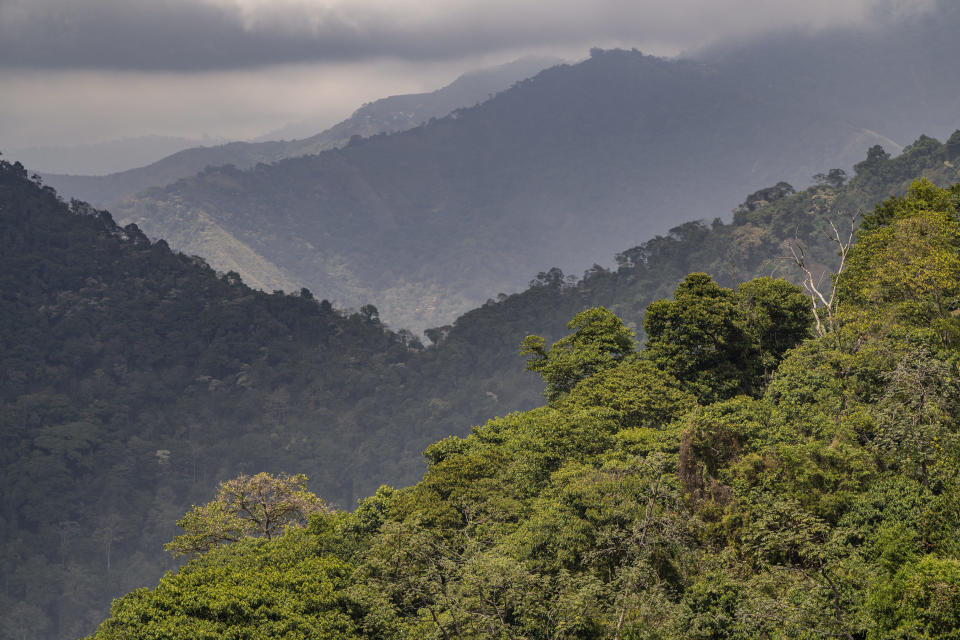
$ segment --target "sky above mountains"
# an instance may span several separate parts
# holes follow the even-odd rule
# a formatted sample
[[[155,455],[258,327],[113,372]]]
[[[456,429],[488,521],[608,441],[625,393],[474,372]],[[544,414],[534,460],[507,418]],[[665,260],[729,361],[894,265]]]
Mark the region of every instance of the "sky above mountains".
[[[712,43],[742,39],[781,29],[803,30],[883,24],[902,14],[928,10],[933,0],[662,0],[443,0],[68,0],[0,0],[0,86],[4,87],[4,108],[0,114],[0,143],[6,147],[85,142],[144,134],[246,138],[303,118],[339,120],[362,103],[387,95],[434,89],[470,68],[503,62],[527,54],[550,54],[573,60],[585,55],[589,47],[631,46],[653,54],[672,55]]]

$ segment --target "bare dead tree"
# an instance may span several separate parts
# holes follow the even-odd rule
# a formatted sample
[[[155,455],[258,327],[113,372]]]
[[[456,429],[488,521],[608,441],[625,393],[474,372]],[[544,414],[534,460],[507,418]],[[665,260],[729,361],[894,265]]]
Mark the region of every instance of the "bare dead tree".
[[[836,288],[831,286],[828,296],[825,292],[824,282],[828,272],[824,270],[817,277],[809,265],[804,248],[795,233],[794,241],[789,245],[795,264],[802,270],[804,276],[802,283],[804,290],[811,299],[811,307],[816,323],[816,329],[818,336],[822,337],[835,329],[836,299],[835,301]],[[845,241],[833,220],[828,220],[832,231],[831,239],[836,243],[839,249],[840,263],[833,275],[836,276],[842,273],[846,265],[847,257],[855,239],[856,222],[862,213],[859,211],[850,217],[849,232]]]

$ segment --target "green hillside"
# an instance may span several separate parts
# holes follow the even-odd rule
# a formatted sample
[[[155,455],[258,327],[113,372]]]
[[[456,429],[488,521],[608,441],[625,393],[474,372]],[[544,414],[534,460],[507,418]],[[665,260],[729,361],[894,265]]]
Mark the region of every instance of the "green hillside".
[[[151,243],[135,226],[117,227],[108,213],[59,201],[53,190],[30,180],[20,164],[0,163],[0,465],[0,572],[5,576],[0,596],[0,627],[18,637],[71,638],[91,629],[113,596],[153,580],[172,565],[160,548],[172,530],[170,518],[225,478],[246,470],[303,471],[325,486],[327,499],[345,506],[383,481],[411,482],[419,472],[421,448],[463,420],[480,421],[500,406],[529,406],[538,393],[534,384],[502,388],[493,376],[451,353],[442,367],[412,335],[385,331],[372,306],[347,315],[304,291],[297,295],[269,294],[247,288],[235,273],[217,274],[201,260],[174,253],[163,242]],[[476,376],[493,378],[491,382],[461,383]]]
[[[434,344],[423,348],[412,335],[386,331],[371,307],[348,315],[308,295],[267,294],[246,288],[234,274],[217,274],[201,260],[173,253],[161,242],[149,243],[135,227],[120,228],[106,215],[76,202],[68,207],[14,164],[0,164],[0,292],[0,459],[3,472],[0,519],[3,585],[0,595],[0,628],[17,630],[14,637],[72,638],[102,619],[110,597],[153,582],[174,563],[160,549],[175,533],[175,520],[192,503],[204,502],[220,480],[261,470],[309,474],[313,490],[344,509],[385,482],[399,487],[415,482],[423,472],[422,449],[445,435],[466,435],[471,425],[542,404],[543,383],[523,369],[518,346],[529,333],[543,335],[548,344],[566,334],[565,322],[588,307],[609,306],[642,338],[646,305],[671,293],[689,271],[706,271],[727,288],[758,275],[797,276],[783,242],[798,237],[815,263],[835,269],[835,251],[827,235],[830,219],[842,225],[846,213],[906,190],[911,177],[923,175],[942,185],[960,180],[954,164],[960,152],[956,136],[946,145],[924,137],[895,159],[875,149],[847,184],[821,184],[792,196],[783,186],[751,195],[729,223],[689,223],[619,255],[617,271],[595,268],[579,281],[554,270],[542,272],[525,292],[493,299],[449,325],[427,332]]]
[[[630,330],[610,311],[595,306],[574,316],[569,334],[553,344],[533,335],[525,341],[529,368],[542,373],[551,400],[541,408],[491,420],[463,438],[449,437],[426,448],[429,468],[420,483],[405,489],[382,488],[353,511],[319,512],[306,525],[271,539],[252,537],[203,553],[154,588],[137,590],[118,600],[93,638],[104,640],[203,638],[578,638],[770,638],[951,639],[960,630],[960,352],[960,184],[944,191],[925,180],[869,213],[836,281],[837,300],[816,310],[833,328],[815,331],[806,294],[786,281],[762,277],[728,290],[701,272],[684,277],[671,298],[651,304],[643,321],[647,338],[640,352]],[[221,520],[206,516],[183,525],[216,532]]]
[[[668,296],[687,273],[696,271],[710,273],[722,286],[735,287],[741,282],[764,275],[800,282],[800,273],[790,256],[789,244],[806,247],[809,261],[819,272],[836,269],[837,259],[830,222],[847,231],[852,217],[858,213],[872,211],[876,202],[905,193],[913,178],[924,177],[943,187],[960,181],[960,132],[955,132],[945,144],[925,136],[908,146],[901,155],[892,157],[878,147],[870,150],[867,158],[856,164],[852,178],[831,183],[825,174],[820,183],[797,193],[783,182],[752,194],[735,210],[732,221],[688,221],[616,256],[617,269],[591,268],[581,277],[566,276],[556,268],[542,273],[525,292],[496,299],[463,315],[454,323],[449,339],[485,347],[474,356],[508,367],[521,339],[532,331],[556,340],[564,331],[565,322],[576,313],[591,306],[603,306],[614,311],[632,329],[641,333],[645,308],[656,299]]]

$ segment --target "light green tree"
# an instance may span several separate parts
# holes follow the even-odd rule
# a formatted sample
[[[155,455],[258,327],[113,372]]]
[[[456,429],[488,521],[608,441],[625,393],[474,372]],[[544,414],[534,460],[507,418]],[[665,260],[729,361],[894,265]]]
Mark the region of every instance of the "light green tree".
[[[293,475],[260,473],[253,476],[242,475],[234,479],[221,483],[215,499],[206,505],[196,506],[176,523],[186,531],[164,546],[176,556],[205,553],[213,548],[249,537],[273,538],[281,534],[289,527],[304,527],[311,514],[329,510],[324,501],[306,490],[307,477],[302,474]]]

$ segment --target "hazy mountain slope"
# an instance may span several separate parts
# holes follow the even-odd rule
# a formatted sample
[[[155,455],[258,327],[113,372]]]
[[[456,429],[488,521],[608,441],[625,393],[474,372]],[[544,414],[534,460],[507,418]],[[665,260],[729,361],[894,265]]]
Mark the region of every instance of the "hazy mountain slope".
[[[581,64],[551,68],[480,105],[408,132],[367,139],[337,150],[244,171],[220,167],[162,189],[150,190],[116,208],[118,217],[138,222],[150,236],[164,237],[178,231],[180,211],[198,208],[260,255],[278,265],[291,279],[349,307],[373,301],[391,325],[418,328],[445,322],[496,292],[515,290],[542,265],[561,262],[566,269],[581,270],[620,247],[666,230],[678,220],[709,216],[732,207],[744,193],[781,179],[805,181],[815,167],[851,165],[869,146],[884,139],[861,128],[846,117],[823,118],[794,107],[786,97],[738,86],[717,68],[692,62],[668,61],[625,51],[598,52]]]
[[[503,368],[506,376],[518,342],[532,332],[554,339],[564,334],[564,323],[581,310],[600,305],[615,311],[632,329],[642,334],[642,319],[649,302],[668,296],[688,272],[708,272],[721,284],[729,287],[758,276],[782,277],[799,282],[800,272],[790,258],[789,244],[795,242],[805,248],[809,262],[816,271],[830,273],[838,267],[837,246],[832,238],[831,221],[846,234],[852,215],[870,212],[876,203],[891,196],[904,194],[913,180],[922,176],[943,187],[960,181],[960,131],[956,131],[945,144],[927,137],[916,140],[900,156],[890,157],[877,148],[855,166],[855,175],[842,186],[816,185],[795,194],[769,189],[751,195],[738,207],[730,223],[688,221],[659,236],[617,254],[617,267],[611,270],[595,266],[580,278],[566,276],[557,269],[542,273],[525,292],[500,297],[466,313],[444,330],[448,336],[439,351],[451,345],[473,345],[471,355],[482,368]]]
[[[960,72],[952,62],[960,53],[955,33],[960,23],[960,9],[943,1],[938,11],[905,21],[879,22],[874,28],[788,33],[715,47],[692,55],[693,62],[657,62],[624,52],[603,54],[579,65],[554,69],[488,103],[395,139],[377,139],[327,155],[251,174],[209,175],[145,196],[119,210],[156,236],[170,235],[179,225],[165,212],[171,201],[186,209],[197,206],[293,280],[350,306],[374,301],[390,323],[418,328],[447,321],[497,291],[517,290],[524,275],[549,262],[577,272],[628,241],[640,241],[678,221],[732,208],[742,194],[782,179],[805,185],[812,174],[830,167],[850,167],[875,143],[894,153],[922,132],[944,137],[953,129],[960,104]],[[220,193],[223,181],[233,185],[231,194]]]
[[[155,580],[171,564],[160,548],[173,529],[162,523],[208,493],[218,480],[257,468],[306,472],[329,500],[345,506],[383,482],[410,483],[420,471],[422,449],[461,420],[480,422],[488,415],[535,404],[539,385],[517,369],[505,378],[481,368],[467,349],[425,350],[411,335],[385,331],[372,307],[347,315],[303,292],[298,295],[270,294],[250,289],[233,273],[218,275],[201,260],[172,252],[163,240],[152,244],[135,226],[118,227],[109,215],[81,204],[65,205],[51,189],[29,180],[23,165],[0,162],[0,574],[0,629],[22,638],[77,638],[103,616],[112,597]]]
[[[294,123],[260,137],[253,141],[314,138],[332,146],[343,146],[353,135],[370,136],[379,133],[388,133],[410,129],[433,118],[444,116],[456,109],[474,105],[509,87],[512,83],[534,75],[542,69],[562,63],[562,59],[545,57],[529,56],[502,65],[466,72],[448,85],[430,93],[396,95],[374,101],[364,105],[355,111],[351,117],[316,135],[317,125],[310,122]]]
[[[125,198],[149,187],[166,184],[191,175],[209,166],[216,166],[229,164],[241,167],[250,167],[259,162],[271,162],[297,153],[299,146],[297,141],[290,143],[278,141],[259,143],[234,142],[210,147],[195,147],[178,152],[146,166],[101,176],[43,174],[44,180],[66,196],[79,199],[100,206]]]
[[[183,150],[195,147],[203,141],[195,139],[161,136],[144,136],[91,144],[34,147],[19,149],[4,149],[5,153],[35,171],[52,174],[104,175],[146,165]],[[206,143],[225,142],[221,140]]]
[[[166,185],[179,179],[191,176],[209,166],[233,165],[244,169],[282,159],[310,154],[345,145],[355,135],[363,136],[400,131],[414,127],[432,118],[444,116],[457,108],[471,106],[548,66],[560,62],[556,59],[528,57],[507,64],[466,73],[449,85],[429,93],[392,96],[362,106],[348,119],[320,133],[310,130],[301,139],[289,140],[274,139],[256,142],[236,142],[215,146],[196,147],[184,150],[146,166],[102,176],[43,174],[44,180],[66,196],[80,199],[98,206],[106,206],[148,188]]]

